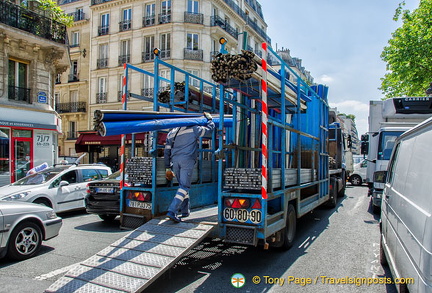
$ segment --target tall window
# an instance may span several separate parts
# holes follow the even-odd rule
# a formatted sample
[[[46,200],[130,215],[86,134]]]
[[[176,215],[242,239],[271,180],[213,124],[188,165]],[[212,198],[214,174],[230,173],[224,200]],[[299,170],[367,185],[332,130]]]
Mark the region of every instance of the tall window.
[[[76,122],[74,121],[70,121],[69,124],[69,128],[68,139],[73,139],[77,137],[76,130]]]
[[[70,72],[69,77],[69,82],[79,81],[78,72],[78,62],[77,60],[73,60],[71,64]]]
[[[99,57],[97,61],[97,68],[106,68],[108,65],[108,44],[103,44],[99,45]]]
[[[199,87],[199,80],[191,76],[189,78],[189,84],[196,87]],[[199,71],[197,70],[188,70],[186,71],[192,74],[192,75],[199,76]]]
[[[106,103],[107,101],[107,86],[106,77],[100,77],[98,80],[98,92],[96,98],[96,103]]]
[[[70,96],[71,108],[71,112],[77,112],[78,110],[78,91],[76,90],[72,90],[74,91],[70,91]]]
[[[80,40],[80,35],[79,31],[73,31],[71,35],[72,42],[71,47],[75,47],[79,46]]]
[[[110,15],[108,14],[102,14],[101,17],[101,24],[99,28],[99,35],[105,35],[109,33],[109,23]]]
[[[129,63],[130,61],[130,40],[122,40],[120,46],[120,51],[119,62],[119,66],[123,65],[125,63]]]
[[[199,34],[189,33],[187,35],[187,49],[192,50],[198,50],[198,42],[199,38],[198,35]]]
[[[161,13],[159,21],[159,23],[167,23],[171,21],[171,0],[167,0],[169,1],[162,1],[161,4]]]
[[[168,34],[161,34],[160,42],[161,52],[161,58],[170,58],[170,33],[166,33]]]
[[[145,15],[143,21],[143,26],[151,26],[155,24],[155,4],[153,3],[151,4],[147,4],[145,7]]]
[[[132,15],[131,10],[129,7],[128,9],[124,9],[122,15],[122,20],[120,23],[120,31],[124,31],[132,29],[131,28],[131,19]]]
[[[143,62],[149,61],[154,59],[154,57],[153,50],[155,46],[154,41],[154,36],[146,36],[144,39],[144,51]]]
[[[187,7],[187,12],[189,13],[198,14],[199,12],[199,1],[192,0],[188,0]]]
[[[13,60],[9,60],[8,71],[8,96],[9,100],[13,100],[20,101],[30,102],[30,90],[28,87],[28,64],[21,62]]]

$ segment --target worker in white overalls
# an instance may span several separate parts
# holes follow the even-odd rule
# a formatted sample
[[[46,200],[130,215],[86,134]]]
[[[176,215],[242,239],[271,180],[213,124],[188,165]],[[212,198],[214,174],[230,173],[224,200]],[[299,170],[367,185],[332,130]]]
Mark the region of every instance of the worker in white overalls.
[[[198,139],[208,135],[212,132],[215,126],[212,120],[212,116],[208,113],[204,112],[204,115],[207,119],[207,126],[196,126],[179,127],[172,129],[167,136],[164,152],[164,159],[166,170],[166,178],[171,181],[175,175],[179,183],[179,187],[171,204],[168,209],[167,217],[175,222],[180,222],[181,218],[177,215],[180,213],[182,218],[188,217],[190,212],[189,191],[191,186],[192,174],[198,155]]]

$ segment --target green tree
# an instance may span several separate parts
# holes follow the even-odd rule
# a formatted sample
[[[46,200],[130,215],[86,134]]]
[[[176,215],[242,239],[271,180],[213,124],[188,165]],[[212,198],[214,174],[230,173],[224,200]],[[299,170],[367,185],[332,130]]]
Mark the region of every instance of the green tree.
[[[52,19],[69,27],[73,24],[73,17],[66,14],[64,12],[57,4],[57,3],[51,0],[35,0],[39,5],[38,9],[42,10],[43,11],[48,11]]]
[[[387,63],[387,72],[382,80],[380,89],[387,98],[404,95],[409,96],[425,96],[425,91],[432,79],[432,0],[420,0],[419,7],[413,11],[403,10],[402,7],[405,3],[403,1],[396,10],[394,20],[398,20],[401,15],[402,19],[402,26],[395,31],[381,55],[382,60]]]

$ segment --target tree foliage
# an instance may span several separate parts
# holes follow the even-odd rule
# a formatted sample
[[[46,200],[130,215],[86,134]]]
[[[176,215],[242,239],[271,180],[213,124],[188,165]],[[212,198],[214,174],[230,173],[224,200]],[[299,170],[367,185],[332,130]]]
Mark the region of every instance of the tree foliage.
[[[401,15],[402,19],[402,26],[395,31],[381,55],[382,60],[387,63],[387,72],[382,80],[380,89],[387,98],[398,96],[425,96],[425,91],[432,79],[432,0],[421,0],[418,8],[411,12],[402,8],[405,2],[401,2],[396,10],[394,18],[397,21]]]
[[[57,3],[51,0],[37,0],[35,1],[39,4],[38,8],[44,11],[48,11],[51,16],[52,19],[69,27],[73,24],[73,17],[66,14],[64,12],[57,4]]]

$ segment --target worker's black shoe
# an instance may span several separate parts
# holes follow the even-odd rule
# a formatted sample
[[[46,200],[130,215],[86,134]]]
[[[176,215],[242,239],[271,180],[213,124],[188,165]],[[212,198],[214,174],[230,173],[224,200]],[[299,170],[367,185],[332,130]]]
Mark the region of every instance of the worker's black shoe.
[[[167,215],[168,218],[173,221],[177,223],[181,222],[181,219],[176,216],[173,212],[168,212]]]

